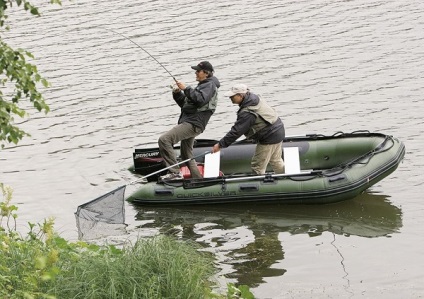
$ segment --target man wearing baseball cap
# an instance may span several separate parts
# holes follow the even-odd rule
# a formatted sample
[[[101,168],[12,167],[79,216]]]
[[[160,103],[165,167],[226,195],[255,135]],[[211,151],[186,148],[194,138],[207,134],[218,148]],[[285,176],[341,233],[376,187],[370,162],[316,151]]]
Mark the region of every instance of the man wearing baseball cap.
[[[285,136],[284,124],[278,116],[274,109],[267,104],[260,96],[251,92],[245,84],[236,84],[227,92],[223,95],[230,98],[233,104],[237,104],[240,107],[237,113],[237,120],[228,133],[217,143],[212,148],[213,153],[220,151],[221,148],[226,148],[236,141],[240,136],[245,135],[247,139],[250,139],[257,143],[254,155],[251,161],[251,165],[252,171],[256,174],[265,174],[268,163],[276,173],[284,173],[284,162],[282,158],[282,142]]]
[[[167,167],[177,164],[177,161],[173,146],[180,141],[181,158],[185,160],[193,158],[193,148],[195,137],[202,133],[205,129],[210,118],[216,109],[218,97],[218,89],[220,86],[220,82],[214,75],[214,67],[207,61],[203,61],[190,68],[195,69],[196,80],[199,84],[195,87],[187,86],[181,81],[177,81],[172,93],[174,101],[180,106],[181,110],[177,125],[167,132],[160,136],[158,142],[160,155],[164,160]],[[161,177],[162,180],[183,179],[178,164],[168,170],[168,174]],[[192,178],[202,178],[201,174],[194,158],[187,163]]]
[[[193,69],[197,71],[204,70],[210,72],[214,72],[213,66],[207,61],[203,61],[198,64],[198,65],[190,67]]]

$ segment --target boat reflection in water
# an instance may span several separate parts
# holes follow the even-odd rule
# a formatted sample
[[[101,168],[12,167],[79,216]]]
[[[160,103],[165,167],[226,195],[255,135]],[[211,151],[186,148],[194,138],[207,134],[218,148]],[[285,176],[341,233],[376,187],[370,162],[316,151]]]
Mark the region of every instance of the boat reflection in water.
[[[217,256],[221,274],[228,278],[236,278],[238,283],[254,287],[263,282],[264,277],[282,276],[287,271],[283,269],[270,268],[273,264],[284,259],[284,243],[279,240],[278,235],[285,232],[292,235],[301,234],[307,234],[311,237],[315,237],[327,232],[344,236],[356,236],[368,238],[385,237],[397,232],[402,226],[402,214],[401,209],[391,204],[386,195],[371,193],[367,192],[349,201],[326,205],[262,205],[223,205],[215,206],[211,205],[199,206],[146,207],[134,206],[137,211],[136,220],[145,223],[137,228],[144,230],[156,229],[159,233],[175,235],[182,239],[188,239],[197,242],[207,251],[211,251]]]

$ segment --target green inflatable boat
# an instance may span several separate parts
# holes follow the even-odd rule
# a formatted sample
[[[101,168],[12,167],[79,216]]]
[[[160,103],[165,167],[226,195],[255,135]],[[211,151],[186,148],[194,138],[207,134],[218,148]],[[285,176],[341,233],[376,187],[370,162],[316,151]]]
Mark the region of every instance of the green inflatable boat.
[[[140,184],[138,189],[126,199],[131,203],[143,205],[181,205],[239,203],[249,202],[293,204],[321,204],[332,203],[353,198],[395,171],[405,155],[405,146],[401,141],[389,135],[364,131],[358,131],[351,133],[338,132],[329,136],[316,134],[288,137],[283,141],[283,150],[282,154],[286,167],[286,174],[276,174],[269,172],[264,175],[251,174],[250,163],[256,145],[244,140],[236,143],[220,151],[218,165],[219,170],[216,175],[193,180],[182,160],[181,165],[184,179],[163,181],[158,177],[167,171],[157,148],[136,149],[133,155],[134,165],[132,170],[146,178],[145,182]],[[196,141],[194,149],[195,158],[201,170],[206,171],[205,157],[217,140],[200,139]],[[179,147],[175,146],[175,152],[179,155]]]

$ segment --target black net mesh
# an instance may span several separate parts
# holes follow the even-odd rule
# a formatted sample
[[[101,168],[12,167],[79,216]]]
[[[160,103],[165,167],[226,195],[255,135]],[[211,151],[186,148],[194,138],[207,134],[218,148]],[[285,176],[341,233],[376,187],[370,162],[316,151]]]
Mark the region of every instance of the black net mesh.
[[[87,203],[80,205],[75,213],[79,239],[82,240],[92,240],[104,237],[120,235],[126,234],[124,199],[124,195],[126,186],[124,185]]]

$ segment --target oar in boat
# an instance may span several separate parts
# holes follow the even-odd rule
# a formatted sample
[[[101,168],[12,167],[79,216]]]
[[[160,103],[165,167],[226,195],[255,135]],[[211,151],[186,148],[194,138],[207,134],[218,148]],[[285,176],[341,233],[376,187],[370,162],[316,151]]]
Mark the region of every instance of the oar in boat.
[[[257,175],[247,174],[236,177],[231,176],[229,177],[222,176],[210,178],[197,179],[193,179],[185,180],[183,183],[184,188],[187,189],[197,188],[209,186],[217,184],[221,184],[229,182],[245,181],[266,180],[271,180],[275,178],[279,178],[288,177],[292,178],[306,176],[319,175],[323,172],[320,170],[306,170],[298,173],[281,174],[277,174],[269,173],[262,175]]]
[[[238,181],[249,180],[253,180],[271,178],[289,177],[293,177],[307,175],[313,175],[321,173],[323,171],[312,170],[308,170],[306,171],[302,171],[297,173],[279,174],[275,174],[271,173],[262,175],[251,175],[236,177],[232,177],[224,178],[225,182]]]

